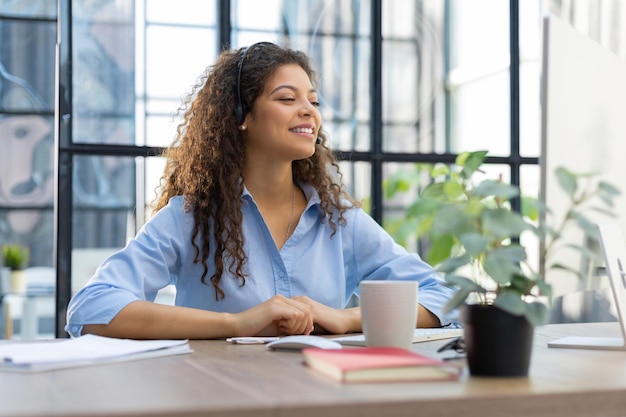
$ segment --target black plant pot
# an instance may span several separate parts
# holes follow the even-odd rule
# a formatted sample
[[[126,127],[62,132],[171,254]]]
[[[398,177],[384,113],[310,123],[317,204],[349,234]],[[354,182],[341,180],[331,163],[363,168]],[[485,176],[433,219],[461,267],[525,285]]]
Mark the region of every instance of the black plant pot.
[[[513,315],[497,307],[489,305],[464,305],[461,310],[461,320],[464,327],[464,335],[468,366],[470,375],[479,376],[518,377],[527,376],[529,369],[534,329],[525,317]]]

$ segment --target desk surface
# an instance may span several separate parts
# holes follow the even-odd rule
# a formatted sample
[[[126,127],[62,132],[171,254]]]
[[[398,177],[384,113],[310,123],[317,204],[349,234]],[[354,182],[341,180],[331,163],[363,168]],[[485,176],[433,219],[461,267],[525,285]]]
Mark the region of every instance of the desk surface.
[[[464,375],[459,381],[402,383],[346,384],[337,383],[303,366],[299,352],[273,352],[260,345],[230,345],[223,341],[192,341],[193,354],[30,374],[0,373],[0,416],[48,416],[53,415],[76,416],[305,416],[440,416],[444,415],[475,416],[622,416],[626,414],[626,352],[547,348],[548,340],[570,335],[620,336],[617,323],[547,325],[536,329],[530,375],[526,378],[481,378]],[[444,341],[413,344],[414,351],[432,355]]]

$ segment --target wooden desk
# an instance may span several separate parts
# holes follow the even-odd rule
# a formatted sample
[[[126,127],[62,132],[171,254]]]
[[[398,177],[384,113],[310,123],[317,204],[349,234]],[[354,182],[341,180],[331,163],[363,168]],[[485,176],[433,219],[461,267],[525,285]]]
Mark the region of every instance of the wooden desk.
[[[626,416],[626,352],[559,349],[547,348],[548,340],[568,335],[588,335],[619,336],[617,323],[547,325],[537,329],[529,378],[480,378],[464,376],[460,381],[431,383],[338,384],[303,366],[300,353],[269,351],[262,345],[231,345],[221,341],[192,341],[194,354],[72,369],[34,374],[0,373],[0,416],[45,416],[53,415],[76,416],[295,416],[351,417],[426,416],[564,416]],[[437,341],[412,345],[415,351],[431,354],[444,342]]]

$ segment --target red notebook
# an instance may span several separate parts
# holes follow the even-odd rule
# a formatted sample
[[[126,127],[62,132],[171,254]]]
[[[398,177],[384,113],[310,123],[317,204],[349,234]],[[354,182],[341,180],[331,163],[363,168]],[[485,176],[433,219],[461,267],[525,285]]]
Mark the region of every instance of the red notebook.
[[[346,382],[416,381],[457,380],[463,368],[458,365],[428,357],[405,349],[392,347],[367,347],[363,348],[324,349],[314,348],[303,349],[304,363],[310,367],[338,381]]]

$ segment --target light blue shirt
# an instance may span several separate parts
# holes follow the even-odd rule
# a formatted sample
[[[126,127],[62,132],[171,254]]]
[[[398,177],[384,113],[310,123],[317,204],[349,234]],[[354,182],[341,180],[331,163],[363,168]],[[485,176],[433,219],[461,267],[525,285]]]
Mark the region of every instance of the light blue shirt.
[[[359,282],[363,280],[414,280],[419,282],[419,303],[438,316],[442,324],[456,323],[457,311],[445,316],[440,311],[452,293],[435,271],[416,254],[410,253],[394,242],[390,235],[366,213],[359,208],[351,208],[344,215],[347,221],[345,226],[339,225],[336,234],[331,237],[332,230],[326,219],[320,218],[321,211],[319,195],[311,186],[303,185],[308,203],[292,235],[279,252],[251,194],[244,190],[242,207],[245,248],[248,259],[246,266],[247,277],[245,285],[224,270],[220,284],[225,293],[225,299],[216,300],[213,286],[201,283],[202,264],[193,262],[195,251],[190,241],[193,224],[193,214],[184,210],[182,197],[173,197],[166,206],[147,222],[127,246],[104,261],[85,287],[75,294],[68,306],[66,331],[73,337],[80,336],[84,324],[107,324],[128,304],[137,300],[154,300],[158,291],[171,283],[176,287],[175,305],[221,312],[240,312],[259,304],[278,294],[288,297],[304,295],[333,308],[345,308],[354,293],[358,295]],[[207,278],[214,274],[210,254]]]

